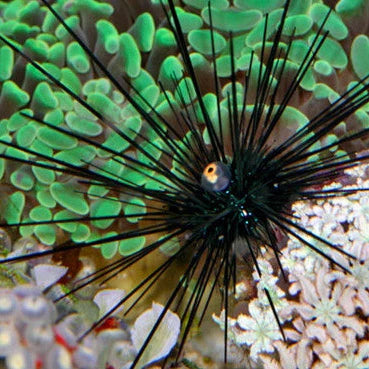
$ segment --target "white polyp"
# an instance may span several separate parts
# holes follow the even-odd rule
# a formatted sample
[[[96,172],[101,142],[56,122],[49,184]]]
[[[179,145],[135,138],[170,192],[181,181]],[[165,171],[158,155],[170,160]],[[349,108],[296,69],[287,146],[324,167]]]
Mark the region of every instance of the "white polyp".
[[[107,346],[109,341],[112,345],[112,343],[118,340],[126,340],[129,338],[128,333],[120,329],[114,329],[116,328],[112,329],[107,329],[100,332],[97,337],[98,345],[102,345],[106,344]]]
[[[67,267],[53,265],[43,264],[39,264],[34,267],[31,272],[34,280],[35,280],[36,284],[40,289],[44,290],[55,284],[57,282],[67,273],[68,269]]]
[[[6,368],[9,369],[35,369],[36,367],[35,361],[31,353],[25,349],[19,347],[18,349],[14,351],[6,357]]]
[[[57,332],[62,336],[69,346],[77,346],[77,339],[85,332],[87,328],[83,321],[82,317],[77,314],[70,314],[61,321],[56,327]]]
[[[77,369],[94,369],[97,367],[98,361],[97,353],[92,348],[84,346],[79,346],[75,351],[73,354],[73,360],[74,364],[79,368]]]
[[[8,355],[14,351],[18,345],[19,343],[19,338],[14,326],[11,324],[7,324],[4,323],[0,324],[0,357],[3,357]]]
[[[38,353],[44,353],[48,351],[53,345],[55,340],[53,331],[50,325],[27,325],[24,335],[28,346],[34,351]]]
[[[51,320],[51,310],[48,301],[44,297],[40,296],[30,296],[23,298],[19,305],[20,309],[21,316],[24,321],[29,324],[38,324],[52,321]]]
[[[17,301],[14,295],[10,292],[6,290],[0,290],[0,321],[8,321],[15,315],[17,308]]]
[[[135,349],[131,343],[127,341],[118,341],[113,344],[113,345],[110,351],[110,353],[108,359],[109,364],[113,366],[115,368],[134,360],[135,357],[137,353]]]
[[[13,292],[18,298],[22,298],[34,296],[39,296],[42,294],[41,290],[37,287],[33,285],[29,284],[21,284],[23,285],[18,285],[13,288]]]
[[[73,369],[71,355],[66,348],[60,345],[56,344],[52,348],[47,356],[46,361],[45,369]]]

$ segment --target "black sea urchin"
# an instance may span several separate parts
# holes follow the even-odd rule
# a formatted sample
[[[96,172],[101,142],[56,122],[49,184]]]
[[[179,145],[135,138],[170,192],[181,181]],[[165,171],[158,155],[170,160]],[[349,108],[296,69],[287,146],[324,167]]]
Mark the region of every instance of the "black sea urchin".
[[[119,73],[113,64],[120,62],[130,69],[124,49],[133,37],[126,33],[120,38],[123,54],[107,66],[98,49],[93,50],[79,28],[62,17],[69,7],[52,6],[45,0],[40,1],[58,27],[60,32],[74,45],[67,50],[78,55],[75,68],[82,70],[87,62],[92,64],[91,72],[108,80],[121,98],[122,110],[137,114],[143,122],[141,128],[126,124],[127,118],[107,109],[110,102],[95,92],[85,98],[75,85],[45,62],[3,34],[0,39],[6,47],[21,55],[32,69],[48,81],[54,91],[62,91],[64,99],[69,98],[84,118],[67,118],[68,126],[54,114],[45,114],[41,102],[32,101],[19,115],[43,133],[41,139],[45,144],[47,135],[76,142],[110,160],[109,164],[87,157],[85,151],[81,157],[60,155],[64,143],[58,147],[55,143],[51,153],[35,146],[24,146],[17,140],[0,140],[8,149],[0,156],[18,165],[15,178],[28,178],[30,167],[55,173],[58,178],[56,183],[43,182],[56,205],[54,210],[30,209],[27,217],[6,217],[5,227],[37,227],[39,236],[58,225],[79,222],[83,224],[89,223],[101,230],[110,227],[112,221],[121,221],[119,232],[103,234],[96,232],[89,238],[61,236],[52,249],[2,259],[2,263],[18,262],[48,255],[64,255],[93,246],[119,244],[120,258],[92,274],[70,293],[98,280],[110,280],[175,239],[178,246],[165,261],[155,267],[115,306],[93,325],[83,338],[125,303],[131,302],[129,310],[156,284],[165,283],[165,279],[178,272],[177,280],[165,303],[164,308],[133,362],[131,368],[136,366],[169,309],[177,311],[183,322],[181,341],[178,348],[177,361],[197,316],[203,317],[218,284],[221,288],[222,302],[227,317],[238,273],[244,264],[252,264],[261,275],[257,260],[261,246],[270,249],[279,263],[281,234],[293,237],[345,270],[335,259],[335,252],[353,258],[340,247],[299,226],[290,210],[292,202],[352,194],[359,190],[324,190],[323,185],[339,177],[345,169],[355,166],[369,158],[350,146],[369,136],[369,129],[360,129],[331,138],[339,125],[369,101],[367,76],[340,95],[326,94],[330,103],[290,132],[283,125],[289,110],[299,96],[300,88],[327,41],[329,12],[318,23],[299,59],[299,63],[290,63],[297,27],[287,22],[291,2],[287,0],[282,10],[265,16],[261,29],[261,36],[248,55],[240,56],[237,30],[226,31],[227,40],[216,32],[212,17],[220,11],[210,2],[204,9],[208,23],[200,41],[208,51],[207,60],[190,52],[181,16],[173,0],[162,6],[161,26],[173,36],[183,66],[170,67],[170,72],[163,69],[159,78],[161,102],[166,108],[159,107],[135,80],[135,72]],[[121,147],[103,142],[100,135],[86,134],[76,127],[78,119],[85,120],[86,128],[92,120],[114,134]],[[106,211],[80,210],[63,197],[63,192],[69,197],[78,192],[77,203],[84,196],[111,202]],[[267,296],[283,337],[283,329],[267,289]],[[225,43],[222,60],[226,67],[218,60],[220,37]],[[130,205],[130,210],[121,211],[121,205]],[[326,245],[323,252],[314,242]],[[227,319],[225,319],[225,341],[227,341]],[[219,68],[228,78],[220,78]],[[245,68],[239,68],[240,59],[245,63]]]

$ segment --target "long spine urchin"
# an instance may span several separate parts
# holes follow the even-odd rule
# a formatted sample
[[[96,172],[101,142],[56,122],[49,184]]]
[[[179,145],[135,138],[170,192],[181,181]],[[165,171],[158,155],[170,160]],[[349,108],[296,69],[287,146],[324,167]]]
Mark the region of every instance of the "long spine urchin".
[[[326,108],[305,122],[285,139],[275,142],[274,133],[282,129],[283,117],[328,37],[325,27],[329,14],[322,21],[299,65],[295,70],[288,69],[294,31],[287,37],[283,35],[290,2],[287,1],[277,21],[266,16],[259,47],[252,51],[244,74],[236,70],[235,34],[228,34],[229,85],[221,102],[217,59],[217,35],[213,27],[213,8],[206,8],[209,22],[208,43],[209,59],[212,63],[213,85],[207,88],[215,91],[215,114],[210,115],[202,89],[202,81],[194,66],[183,29],[173,1],[168,1],[168,7],[163,6],[167,26],[172,31],[184,66],[183,77],[173,72],[164,85],[160,84],[163,102],[169,107],[170,118],[157,109],[128,77],[118,77],[98,58],[84,40],[47,1],[41,1],[73,41],[74,47],[82,49],[96,69],[109,80],[114,87],[139,114],[144,122],[145,129],[141,132],[122,128],[92,100],[87,100],[3,35],[1,41],[24,58],[58,89],[72,98],[107,129],[111,130],[135,151],[134,155],[49,121],[37,111],[21,112],[22,116],[72,140],[77,140],[111,156],[111,166],[106,167],[82,158],[80,166],[64,158],[39,152],[33,148],[22,147],[18,142],[1,140],[2,145],[25,153],[28,157],[11,155],[12,151],[1,154],[3,158],[68,175],[84,184],[107,189],[114,195],[99,194],[95,196],[115,203],[132,205],[131,198],[137,198],[135,211],[101,216],[81,211],[77,217],[28,222],[29,226],[43,226],[81,221],[92,223],[112,219],[130,220],[138,219],[138,224],[116,234],[79,241],[67,241],[51,250],[4,259],[3,263],[76,250],[119,241],[131,240],[132,250],[124,251],[121,259],[93,274],[86,284],[102,279],[110,279],[178,237],[181,247],[148,275],[90,329],[93,329],[122,305],[131,301],[133,305],[180,260],[184,260],[184,270],[168,299],[162,312],[131,367],[135,367],[169,308],[178,311],[185,323],[177,360],[198,312],[204,315],[217,284],[222,286],[223,305],[227,317],[230,307],[229,294],[236,282],[236,275],[243,258],[249,258],[259,274],[262,274],[257,261],[260,246],[264,245],[272,251],[279,263],[279,247],[277,231],[296,238],[338,266],[334,253],[352,257],[338,246],[299,226],[291,214],[290,208],[294,201],[347,195],[356,190],[323,190],[323,185],[337,178],[343,171],[368,159],[367,154],[358,158],[355,151],[332,153],[332,149],[367,137],[369,133],[366,128],[321,144],[341,123],[369,101],[366,76],[341,96],[336,96]],[[121,166],[144,178],[144,182],[136,183],[134,177],[129,178],[112,171],[114,165]],[[80,191],[61,182],[51,186],[53,192]],[[283,329],[267,289],[267,295],[283,336]],[[274,22],[276,26],[272,42],[268,42],[270,35],[269,25]],[[166,91],[170,84],[177,88],[175,97]],[[147,236],[153,238],[142,249],[142,238]],[[326,252],[315,246],[314,242],[324,243]],[[11,222],[7,226],[22,226],[27,222]]]

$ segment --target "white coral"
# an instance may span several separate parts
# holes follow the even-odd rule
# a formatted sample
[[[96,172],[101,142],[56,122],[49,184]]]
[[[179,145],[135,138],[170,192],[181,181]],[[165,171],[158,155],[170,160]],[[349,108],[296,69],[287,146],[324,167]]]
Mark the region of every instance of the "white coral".
[[[329,262],[298,239],[292,237],[288,242],[288,247],[282,250],[281,262],[288,275],[289,283],[289,296],[281,289],[277,276],[273,276],[273,270],[266,254],[260,259],[259,264],[262,274],[261,278],[256,272],[252,275],[258,288],[258,299],[251,300],[249,304],[249,314],[241,314],[235,319],[228,319],[232,337],[237,344],[247,347],[253,360],[260,359],[266,369],[326,369],[360,369],[369,368],[369,344],[364,338],[368,330],[369,302],[369,198],[366,191],[362,191],[339,198],[331,198],[324,200],[297,202],[292,206],[295,222],[303,229],[295,233],[331,257],[336,262],[352,272],[348,274],[341,268]],[[323,189],[336,188],[350,189],[359,188],[369,188],[369,182],[366,177],[368,165],[361,168],[350,169],[349,175],[356,176],[356,183],[343,187],[336,183]],[[268,308],[264,288],[269,290],[281,321],[290,320],[291,326],[283,328],[289,343],[283,342],[272,310]],[[317,234],[354,257],[350,258],[308,235],[303,230]]]
[[[253,360],[257,360],[259,353],[264,352],[273,352],[274,348],[272,344],[274,340],[280,340],[282,337],[275,318],[270,308],[266,308],[258,303],[257,300],[253,300],[249,305],[249,316],[242,314],[238,315],[237,322],[240,328],[240,332],[236,336],[236,343],[241,345],[245,344],[250,346],[250,355]]]

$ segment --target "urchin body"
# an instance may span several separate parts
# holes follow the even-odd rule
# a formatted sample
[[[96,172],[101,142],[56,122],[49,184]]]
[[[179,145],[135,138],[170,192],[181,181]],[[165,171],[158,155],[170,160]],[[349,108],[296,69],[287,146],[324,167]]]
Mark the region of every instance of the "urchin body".
[[[207,164],[201,176],[201,182],[191,185],[192,192],[187,194],[188,198],[181,203],[176,210],[179,216],[183,216],[183,224],[180,219],[177,227],[197,228],[200,224],[203,231],[203,242],[219,243],[225,247],[231,247],[236,239],[244,241],[245,250],[255,240],[276,247],[272,223],[269,215],[279,216],[290,211],[290,204],[299,198],[299,193],[302,188],[302,184],[280,178],[283,173],[283,163],[276,160],[269,160],[267,156],[248,149],[242,148],[235,158],[230,158],[227,164],[219,161]],[[174,211],[174,207],[170,207],[170,212]]]

